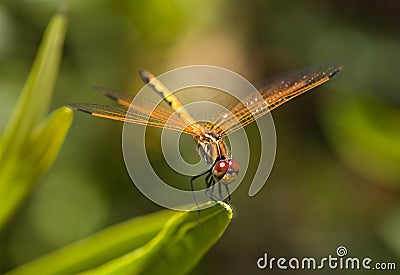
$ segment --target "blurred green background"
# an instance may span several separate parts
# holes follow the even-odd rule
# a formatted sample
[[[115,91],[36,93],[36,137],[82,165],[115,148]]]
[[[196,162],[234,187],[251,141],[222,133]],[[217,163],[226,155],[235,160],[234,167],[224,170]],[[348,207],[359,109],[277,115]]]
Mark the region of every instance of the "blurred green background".
[[[202,1],[171,0],[125,1],[26,1],[4,0],[0,3],[0,128],[4,125],[14,106],[29,70],[46,25],[60,4],[67,4],[69,23],[62,65],[52,105],[54,109],[69,102],[111,103],[91,90],[94,84],[134,92],[143,86],[136,72],[143,67],[157,75],[177,67],[196,64],[216,65],[232,70],[255,82],[264,80],[277,74],[341,60],[346,67],[335,79],[273,112],[277,133],[278,144],[275,165],[266,185],[259,194],[251,198],[247,196],[251,172],[233,195],[234,219],[223,238],[214,246],[193,272],[200,275],[205,272],[237,274],[257,273],[256,261],[265,252],[274,257],[334,256],[337,246],[345,245],[351,256],[370,257],[375,261],[400,263],[400,106],[400,22],[398,18],[400,3],[395,1],[251,1],[206,0]],[[161,208],[146,199],[133,185],[125,168],[121,148],[121,124],[76,113],[73,125],[54,167],[40,183],[0,237],[0,273],[5,271],[108,226],[132,217],[155,211]],[[310,271],[280,271],[279,274],[306,274]],[[247,130],[250,135],[257,135],[256,127],[250,125]],[[257,158],[257,146],[252,151]]]

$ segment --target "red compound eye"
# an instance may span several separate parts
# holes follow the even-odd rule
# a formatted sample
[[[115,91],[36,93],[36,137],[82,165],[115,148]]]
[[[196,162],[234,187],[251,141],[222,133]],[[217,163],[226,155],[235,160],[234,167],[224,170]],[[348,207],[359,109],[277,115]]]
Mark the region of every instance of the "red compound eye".
[[[237,161],[232,159],[231,159],[228,161],[229,165],[229,166],[233,171],[238,172],[239,170],[239,165]]]
[[[213,175],[217,178],[222,178],[228,170],[229,166],[229,162],[225,160],[219,160],[221,161],[217,161],[214,167],[213,171]]]

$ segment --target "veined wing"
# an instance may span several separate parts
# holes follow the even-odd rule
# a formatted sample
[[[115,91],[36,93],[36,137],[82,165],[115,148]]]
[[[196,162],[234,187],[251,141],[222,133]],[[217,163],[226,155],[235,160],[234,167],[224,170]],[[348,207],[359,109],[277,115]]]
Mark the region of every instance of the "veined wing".
[[[115,89],[97,86],[94,86],[93,88],[100,93],[109,98],[115,101],[119,104],[126,107],[130,107],[131,103],[134,99],[134,95],[120,91]]]
[[[196,136],[202,133],[202,129],[198,129],[198,125],[187,125],[182,119],[169,109],[159,105],[154,109],[155,104],[144,99],[139,98],[135,98],[134,104],[131,107],[131,103],[134,98],[133,95],[113,89],[99,87],[95,87],[96,90],[120,104],[122,106],[110,106],[104,105],[79,103],[67,104],[68,107],[99,117],[141,125],[147,125],[159,128],[164,128],[181,132]]]
[[[231,106],[226,105],[235,101],[233,101],[226,97],[215,98],[211,101],[218,102],[229,108],[231,112],[218,114],[217,119],[212,123],[207,124],[203,127],[214,130],[218,133],[223,136],[227,135],[245,126],[281,105],[298,96],[326,82],[331,79],[342,69],[343,65],[339,65],[316,69],[308,69],[274,82],[260,89],[258,93],[251,94],[242,102],[237,102]]]

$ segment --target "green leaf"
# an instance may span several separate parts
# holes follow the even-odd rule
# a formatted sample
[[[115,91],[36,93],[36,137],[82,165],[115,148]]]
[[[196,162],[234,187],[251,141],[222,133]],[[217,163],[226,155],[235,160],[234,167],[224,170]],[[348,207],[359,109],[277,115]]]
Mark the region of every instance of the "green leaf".
[[[0,223],[8,220],[14,211],[29,193],[37,179],[45,173],[54,161],[63,143],[65,137],[68,131],[72,121],[72,110],[65,107],[61,107],[55,111],[45,120],[35,128],[24,145],[28,153],[23,156],[19,155],[9,156],[1,166],[0,169],[3,173],[0,176],[0,200],[2,203],[0,210]]]
[[[127,221],[103,230],[78,242],[60,249],[11,271],[6,274],[72,274],[85,271],[84,274],[185,274],[192,269],[215,242],[220,238],[227,227],[232,217],[232,210],[228,205],[221,203],[201,211],[201,224],[198,223],[198,211],[187,212],[163,211]]]
[[[222,235],[226,229],[232,217],[232,211],[230,207],[224,203],[221,203],[201,211],[201,224],[199,224],[197,211],[187,212],[182,212],[171,218],[158,235],[145,245],[129,253],[107,263],[99,267],[83,273],[84,274],[185,274],[191,270],[211,247]]]
[[[72,111],[64,107],[58,109],[45,119],[48,110],[62,55],[62,48],[66,30],[66,18],[62,13],[53,17],[45,33],[32,68],[12,115],[0,136],[0,199],[1,203],[0,214],[0,230],[2,229],[15,211],[32,189],[37,180],[49,169],[57,155],[72,122]]]
[[[32,180],[33,180],[44,174],[54,161],[61,147],[72,122],[73,114],[72,116],[73,111],[69,108],[65,107],[61,107],[53,112],[33,130],[29,144],[31,148],[31,152],[29,155],[29,159],[35,163],[31,163],[30,168],[34,167],[31,174]]]
[[[143,245],[156,235],[160,231],[162,227],[176,212],[172,211],[159,211],[159,212],[125,221],[100,231],[77,242],[57,250],[19,267],[9,272],[8,274],[72,274],[98,266],[110,260],[125,254],[134,249]]]
[[[62,51],[66,30],[67,21],[64,14],[58,14],[53,17],[46,30],[30,73],[24,85],[16,106],[2,134],[2,145],[5,151],[10,150],[18,150],[21,145],[25,143],[26,138],[35,127],[45,116],[48,112],[50,102],[62,57]]]

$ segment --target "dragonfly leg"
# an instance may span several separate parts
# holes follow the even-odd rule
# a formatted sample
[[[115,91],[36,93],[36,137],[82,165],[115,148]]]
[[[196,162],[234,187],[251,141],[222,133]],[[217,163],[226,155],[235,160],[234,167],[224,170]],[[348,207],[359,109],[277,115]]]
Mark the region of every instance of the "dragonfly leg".
[[[207,188],[209,188],[211,185],[210,179],[212,175],[211,172],[206,176],[205,182],[206,181]]]
[[[220,199],[220,201],[223,201],[224,199],[222,193],[221,182],[218,182],[218,188]]]
[[[210,198],[214,200],[215,200],[216,196],[214,194],[215,184],[214,182],[211,186]]]
[[[195,203],[198,209],[199,210],[200,210],[199,207],[197,199],[194,190],[195,192],[194,188],[194,184],[193,181],[197,178],[193,177],[192,177],[190,181],[191,187],[192,192]]]
[[[212,200],[215,202],[217,202],[221,200],[215,195],[214,194],[214,189],[216,184],[215,179],[214,177],[210,177],[209,181],[207,183],[206,195]]]
[[[195,194],[194,184],[194,180],[195,180],[200,177],[208,173],[209,173],[206,178],[206,179],[210,178],[211,174],[211,171],[209,170],[207,170],[199,174],[192,177],[190,181],[191,188],[195,204],[196,204],[198,211],[198,224],[201,225],[200,214],[200,208],[198,203],[197,198]]]
[[[211,199],[212,188],[211,190],[210,187],[212,187],[212,180],[213,180],[211,176],[211,174],[209,174],[206,178],[206,187],[205,194]]]
[[[209,189],[208,195],[211,199],[211,196],[213,196],[214,190],[215,185],[214,180],[215,179],[211,178],[212,175],[211,174],[209,175],[210,177],[206,178],[207,188],[208,189]]]
[[[192,182],[198,178],[208,173],[212,173],[211,172],[210,168],[209,170],[207,170],[197,175],[196,175],[191,178],[191,182]]]
[[[198,201],[197,203],[197,198],[195,197],[194,188],[194,180],[206,174],[207,174],[206,179],[205,177],[206,184],[206,188],[205,192],[208,197],[212,200],[216,202],[217,202],[220,200],[222,200],[213,194],[214,193],[215,183],[216,185],[215,179],[212,174],[211,169],[209,170],[207,170],[191,178],[191,188],[193,192],[194,199],[197,206],[199,209]]]
[[[211,174],[211,173],[207,175],[205,180],[206,184],[206,190],[205,192],[208,197],[210,197],[210,191],[209,189],[211,185],[211,180],[210,180],[212,175]],[[212,193],[212,190],[211,191]]]
[[[225,185],[225,188],[228,195],[228,204],[231,205],[231,197],[230,192],[228,186],[229,185]]]

